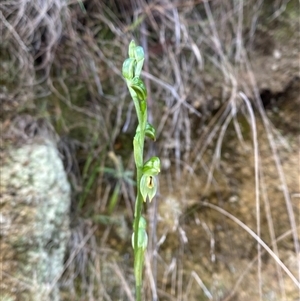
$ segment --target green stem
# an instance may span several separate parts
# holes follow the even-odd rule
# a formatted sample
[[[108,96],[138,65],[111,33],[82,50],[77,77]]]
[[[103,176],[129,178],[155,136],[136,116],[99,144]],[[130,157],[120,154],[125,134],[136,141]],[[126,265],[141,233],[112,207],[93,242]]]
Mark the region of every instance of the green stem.
[[[141,288],[141,284],[140,286],[136,285],[136,301],[141,301],[142,300],[141,297],[141,290],[142,292]]]
[[[142,277],[143,273],[143,269],[145,252],[146,251],[141,248],[139,248],[135,254],[134,264],[134,268],[136,283],[136,301],[140,301],[141,299]]]
[[[135,204],[135,210],[134,229],[134,234],[135,232],[134,241],[134,249],[135,257],[138,250],[138,238],[139,222],[141,215],[143,200],[139,187],[142,174],[142,168],[138,168],[137,166],[137,187],[138,185],[137,192],[137,198]]]
[[[143,199],[140,189],[140,183],[142,175],[143,165],[143,157],[145,134],[146,121],[147,113],[147,109],[143,113],[140,111],[139,100],[133,98],[136,109],[138,117],[139,125],[139,134],[136,134],[133,145],[134,149],[134,154],[137,172],[137,198],[135,204],[135,208],[134,231],[134,266],[136,282],[136,301],[141,301],[142,275],[142,268],[144,260],[144,254],[139,254],[141,251],[138,246],[138,242],[139,224],[142,209]]]

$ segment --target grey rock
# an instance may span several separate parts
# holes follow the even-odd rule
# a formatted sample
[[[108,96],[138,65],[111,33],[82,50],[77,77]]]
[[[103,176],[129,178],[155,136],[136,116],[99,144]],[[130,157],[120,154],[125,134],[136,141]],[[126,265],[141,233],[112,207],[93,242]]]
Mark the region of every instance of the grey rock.
[[[1,233],[0,237],[1,249],[0,266],[2,278],[0,284],[1,295],[0,300],[21,301],[44,301],[48,300],[59,301],[58,280],[63,271],[63,263],[68,240],[70,234],[69,225],[70,189],[60,156],[55,145],[51,140],[39,138],[39,140],[16,147],[10,146],[1,152],[1,161],[0,172],[1,176],[0,193],[0,227]]]

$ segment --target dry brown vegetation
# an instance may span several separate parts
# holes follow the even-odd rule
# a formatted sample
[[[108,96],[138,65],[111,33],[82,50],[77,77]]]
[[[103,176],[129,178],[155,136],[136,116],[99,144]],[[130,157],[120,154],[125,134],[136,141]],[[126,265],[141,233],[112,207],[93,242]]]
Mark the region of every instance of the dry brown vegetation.
[[[160,196],[148,209],[151,239],[145,273],[145,300],[299,300],[299,159],[298,154],[299,114],[299,5],[298,1],[234,0],[199,1],[87,0],[47,0],[43,1],[1,0],[0,5],[1,44],[0,97],[2,104],[1,120],[4,137],[10,141],[22,130],[29,138],[36,132],[36,120],[42,120],[54,128],[59,138],[58,143],[73,190],[72,226],[73,232],[63,275],[58,275],[64,300],[133,300],[132,252],[130,248],[132,205],[135,199],[130,170],[134,170],[131,143],[136,123],[126,87],[121,76],[121,68],[131,38],[136,39],[145,49],[146,57],[143,75],[148,90],[149,118],[158,128],[158,142],[147,146],[149,155],[155,147],[163,162]]]

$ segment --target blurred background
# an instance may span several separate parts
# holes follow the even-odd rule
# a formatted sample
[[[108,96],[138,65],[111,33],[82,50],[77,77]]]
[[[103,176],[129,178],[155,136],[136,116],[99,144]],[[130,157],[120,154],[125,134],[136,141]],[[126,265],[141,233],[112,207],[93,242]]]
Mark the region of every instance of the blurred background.
[[[142,76],[148,91],[149,120],[157,130],[157,142],[146,141],[145,159],[155,154],[161,158],[162,170],[159,176],[159,192],[152,204],[145,204],[144,213],[148,221],[149,242],[144,275],[144,300],[214,300],[223,301],[284,300],[295,301],[300,299],[299,206],[299,113],[300,107],[299,50],[300,42],[299,0],[193,0],[189,1],[153,0],[84,0],[0,0],[0,7],[1,183],[0,187],[1,265],[1,300],[11,301],[18,300],[134,300],[133,252],[131,245],[133,210],[136,189],[132,142],[137,124],[136,114],[121,72],[122,64],[127,56],[128,43],[133,39],[144,48],[146,56]]]

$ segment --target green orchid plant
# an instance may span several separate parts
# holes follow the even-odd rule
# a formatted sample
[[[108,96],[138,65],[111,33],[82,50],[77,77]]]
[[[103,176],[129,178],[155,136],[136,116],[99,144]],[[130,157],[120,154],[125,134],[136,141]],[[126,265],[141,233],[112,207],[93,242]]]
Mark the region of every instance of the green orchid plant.
[[[136,45],[133,40],[129,45],[129,57],[123,62],[122,73],[126,81],[128,89],[134,103],[138,120],[138,124],[133,141],[133,148],[137,174],[137,195],[135,205],[135,209],[133,227],[132,243],[134,251],[134,270],[136,285],[136,301],[140,301],[142,293],[142,279],[145,254],[148,242],[148,238],[146,230],[147,226],[146,220],[142,215],[142,204],[148,200],[151,202],[157,191],[157,181],[156,177],[160,171],[160,159],[154,156],[145,162],[143,157],[145,137],[155,140],[156,136],[155,129],[151,124],[147,122],[147,91],[145,85],[140,77],[144,61],[144,51],[142,47]]]

